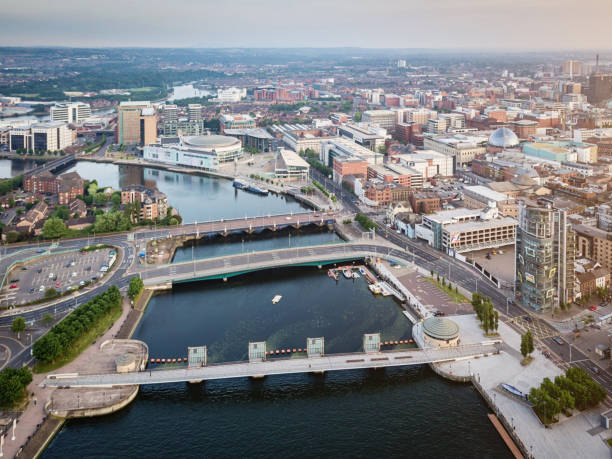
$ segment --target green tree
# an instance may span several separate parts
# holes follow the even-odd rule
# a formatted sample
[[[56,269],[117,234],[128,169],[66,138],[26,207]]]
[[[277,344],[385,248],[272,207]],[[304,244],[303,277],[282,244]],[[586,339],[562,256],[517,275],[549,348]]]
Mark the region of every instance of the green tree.
[[[141,278],[137,276],[134,276],[130,281],[128,289],[128,296],[132,301],[136,299],[136,298],[141,292],[144,287],[144,284]]]
[[[175,217],[171,217],[169,221],[169,225],[173,226],[178,225],[178,221]]]
[[[353,116],[354,121],[356,122],[360,122],[362,119],[362,113],[360,111],[356,111]]]
[[[88,195],[93,197],[95,195],[99,188],[98,184],[96,180],[92,180],[94,181],[89,182],[89,184],[87,187],[87,193]]]
[[[62,219],[55,217],[51,217],[44,223],[42,231],[43,237],[48,239],[57,238],[61,238],[67,234],[67,228],[65,224]]]
[[[46,313],[41,319],[41,322],[46,325],[47,325],[53,322],[53,318],[50,313]]]
[[[529,346],[527,338],[527,333],[529,333],[529,330],[528,332],[522,335],[521,338],[520,351],[524,358],[528,357],[529,351]]]
[[[116,191],[112,193],[111,198],[111,202],[116,206],[120,206],[121,204],[121,192],[117,191]]]
[[[18,335],[18,340],[20,336],[20,333],[24,331],[26,328],[26,322],[24,317],[18,316],[19,317],[15,317],[12,323],[11,327],[11,331],[14,333]]]
[[[108,197],[105,192],[96,192],[93,197],[93,202],[98,205],[103,205],[107,203]]]
[[[10,230],[6,235],[6,239],[7,243],[14,243],[18,241],[20,236],[18,232],[13,230]]]
[[[58,295],[58,293],[56,289],[52,287],[45,289],[44,297],[47,299],[53,298],[54,297]]]
[[[11,407],[22,398],[25,392],[24,390],[32,380],[32,374],[28,368],[24,367],[17,369],[10,367],[8,367],[0,372],[0,405],[6,407]]]

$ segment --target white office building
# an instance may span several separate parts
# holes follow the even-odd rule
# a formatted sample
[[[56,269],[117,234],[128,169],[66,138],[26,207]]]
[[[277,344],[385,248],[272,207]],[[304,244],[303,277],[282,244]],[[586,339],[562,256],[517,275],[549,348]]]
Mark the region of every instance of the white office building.
[[[91,108],[89,104],[78,102],[72,103],[60,103],[55,105],[50,108],[50,119],[54,122],[61,122],[71,124],[81,124],[86,120],[91,117]]]
[[[240,88],[232,87],[225,89],[218,89],[217,96],[217,100],[222,103],[231,103],[238,102],[242,99],[246,97],[246,88]]]

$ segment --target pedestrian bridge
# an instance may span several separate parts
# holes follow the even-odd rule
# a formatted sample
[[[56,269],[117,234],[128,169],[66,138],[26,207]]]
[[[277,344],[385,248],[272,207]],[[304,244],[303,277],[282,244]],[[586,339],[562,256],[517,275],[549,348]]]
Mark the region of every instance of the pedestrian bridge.
[[[377,368],[417,365],[466,359],[500,353],[501,341],[476,344],[461,345],[456,347],[364,352],[341,354],[319,355],[299,357],[264,359],[252,359],[248,361],[213,364],[196,367],[187,367],[170,369],[148,370],[138,372],[79,375],[80,374],[50,375],[40,385],[51,387],[108,387],[124,385],[160,384],[246,377],[260,377],[270,375],[278,375],[313,372],[317,373],[331,371]]]
[[[209,279],[226,278],[254,271],[291,266],[315,266],[333,263],[338,263],[362,259],[369,257],[382,257],[404,263],[412,259],[407,252],[393,248],[385,243],[379,243],[372,241],[367,242],[339,243],[244,253],[235,255],[204,259],[194,259],[190,261],[147,267],[138,271],[145,285],[151,285],[188,282]]]

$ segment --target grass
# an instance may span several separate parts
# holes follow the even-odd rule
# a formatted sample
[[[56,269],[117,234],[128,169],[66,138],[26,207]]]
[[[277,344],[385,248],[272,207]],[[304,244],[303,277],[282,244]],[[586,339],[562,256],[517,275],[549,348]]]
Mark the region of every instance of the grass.
[[[440,282],[430,277],[424,278],[430,283],[448,295],[454,302],[459,304],[461,303],[465,303],[469,302],[465,296],[460,293],[455,291],[454,288],[449,288],[448,284],[444,285]]]
[[[612,447],[612,438],[608,439],[606,441],[609,446]]]
[[[101,318],[95,326],[77,340],[71,347],[68,352],[58,359],[49,363],[37,362],[33,369],[34,373],[44,373],[58,369],[74,360],[98,338],[107,331],[114,322],[121,316],[123,307],[121,303],[119,306],[113,308],[105,317]]]

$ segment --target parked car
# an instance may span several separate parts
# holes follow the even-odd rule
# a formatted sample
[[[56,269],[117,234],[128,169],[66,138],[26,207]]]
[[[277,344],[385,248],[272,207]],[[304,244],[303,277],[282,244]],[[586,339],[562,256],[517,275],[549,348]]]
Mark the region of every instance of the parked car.
[[[49,274],[48,278],[52,279],[54,276],[54,274],[53,273],[49,273]]]
[[[33,293],[35,290],[32,286],[29,290],[29,293]]]
[[[562,341],[559,337],[553,337],[552,339],[559,345],[564,345],[563,339]]]
[[[9,288],[11,289],[15,289],[18,288],[17,284],[11,284]]]
[[[56,289],[57,288],[61,287],[61,283],[59,282],[58,281],[55,285]]]
[[[45,289],[45,288],[42,284],[39,288],[39,292],[43,292]]]

